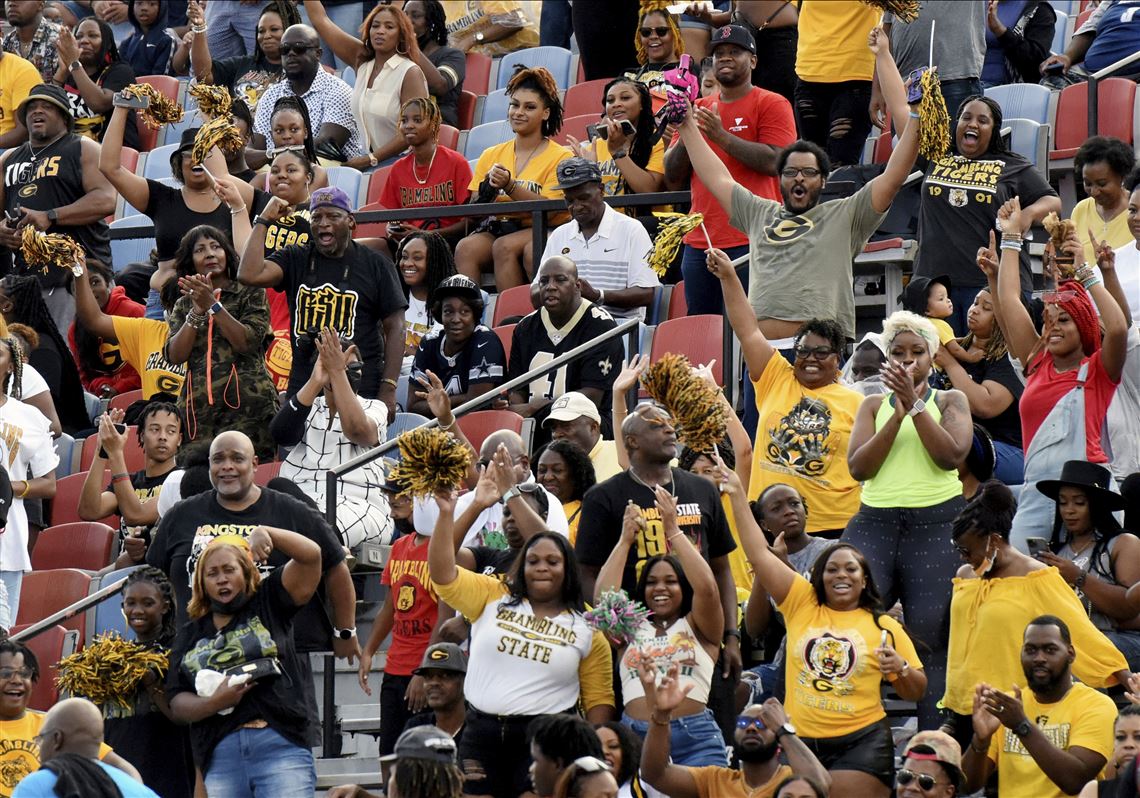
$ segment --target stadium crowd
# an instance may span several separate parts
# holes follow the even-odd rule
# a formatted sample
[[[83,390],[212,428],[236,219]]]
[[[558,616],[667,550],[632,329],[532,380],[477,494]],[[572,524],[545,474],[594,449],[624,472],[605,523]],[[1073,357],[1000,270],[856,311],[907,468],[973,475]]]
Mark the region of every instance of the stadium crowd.
[[[367,783],[323,787],[332,798],[642,798],[1140,796],[1140,175],[1132,129],[1140,36],[1136,0],[724,0],[671,4],[662,0],[271,0],[6,0],[0,57],[0,522],[0,796],[313,797],[321,726],[311,655],[331,651],[379,704],[379,769]],[[1112,64],[1128,102],[1099,103],[1100,130],[1047,160],[1020,135],[1028,96],[1054,107]],[[342,473],[331,497],[326,474],[431,419],[471,462],[434,489],[396,469],[399,448]],[[647,378],[669,353],[680,353],[726,426],[719,444],[693,443],[702,420],[650,395]],[[59,627],[22,632],[96,586],[113,584],[125,642],[63,617],[79,653],[39,645]],[[155,132],[159,93],[187,103],[187,83],[200,106]],[[129,219],[153,247],[137,263],[111,232]],[[898,258],[878,257],[884,243],[907,253],[900,295],[883,296]],[[81,594],[64,598],[71,567],[86,568]],[[545,240],[531,226],[536,201],[547,201]],[[71,240],[75,248],[42,261],[44,242]],[[376,212],[411,210],[425,218],[378,222]],[[594,608],[631,613],[621,630]],[[209,87],[221,87],[233,104],[216,111]],[[98,562],[78,560],[103,530]],[[684,191],[650,206],[628,198]],[[610,334],[555,368],[552,360]]]

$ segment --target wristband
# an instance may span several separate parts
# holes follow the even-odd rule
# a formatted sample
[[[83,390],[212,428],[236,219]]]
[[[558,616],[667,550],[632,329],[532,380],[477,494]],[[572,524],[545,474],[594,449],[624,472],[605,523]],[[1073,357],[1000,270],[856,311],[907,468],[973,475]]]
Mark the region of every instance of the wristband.
[[[378,164],[378,160],[373,152],[369,152],[368,157],[371,167],[376,167]]]
[[[453,414],[452,420],[449,424],[445,425],[440,422],[440,429],[444,431],[449,431],[456,425],[457,421]]]
[[[207,312],[211,316],[221,312],[224,309],[222,304],[218,299],[211,306]]]
[[[24,499],[28,495],[30,491],[30,480],[24,480],[24,487],[22,491],[18,494],[16,498],[20,499]]]
[[[1023,248],[1021,241],[1009,241],[1003,238],[1000,245],[999,249],[1021,252]]]
[[[129,478],[129,474],[125,472],[118,473],[112,473],[112,481],[117,480],[121,478]]]
[[[728,629],[724,631],[723,636],[725,638],[731,637],[735,637],[738,641],[742,639],[741,632],[737,629]]]
[[[126,474],[114,475],[111,482],[114,484],[121,482],[130,482],[130,476]]]
[[[666,727],[670,726],[670,721],[667,719],[664,721],[659,720],[656,712],[652,712],[650,716],[651,722],[656,725]]]
[[[614,161],[628,157],[628,152],[624,149],[619,149],[611,153],[611,160],[615,160]]]
[[[389,385],[394,388],[398,388],[398,383],[396,380],[389,378],[381,378],[381,382]]]
[[[1081,571],[1074,583],[1074,587],[1078,590],[1082,590],[1085,584],[1088,574],[1087,569]]]
[[[596,304],[601,305],[605,305],[605,296],[604,289],[598,288],[598,299]]]

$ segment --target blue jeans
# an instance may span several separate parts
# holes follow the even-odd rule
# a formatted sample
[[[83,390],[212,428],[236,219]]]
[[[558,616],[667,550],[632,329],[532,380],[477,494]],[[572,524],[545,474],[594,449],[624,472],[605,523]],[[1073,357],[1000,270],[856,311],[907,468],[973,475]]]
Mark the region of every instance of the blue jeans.
[[[316,789],[315,766],[311,751],[287,740],[271,728],[258,729],[240,728],[222,739],[213,751],[209,767],[204,776],[206,790],[211,795],[233,798],[290,798],[313,795]]]
[[[227,58],[254,54],[257,25],[263,6],[232,2],[214,3],[206,3],[205,20],[208,27],[207,38],[209,50],[214,61]]]
[[[571,14],[571,8],[569,0],[546,0],[542,4],[540,20],[540,46],[556,46],[569,50],[572,31]]]
[[[673,719],[670,724],[671,738],[671,760],[673,764],[689,767],[711,766],[728,767],[728,762],[724,739],[711,710],[706,708],[703,712],[679,718]],[[624,714],[621,722],[628,726],[644,740],[648,730],[648,722],[636,720]]]
[[[350,34],[355,38],[361,38],[360,29],[364,16],[364,4],[359,2],[334,5],[325,5],[325,10],[330,20],[342,30]],[[330,47],[324,45],[321,60],[322,64],[341,70],[350,65],[335,56]],[[298,4],[298,9],[305,24],[311,24],[308,16],[302,4]],[[369,8],[373,7],[370,2]]]
[[[769,698],[775,697],[782,702],[785,694],[785,666],[783,661],[779,665],[772,663],[765,663],[745,671],[746,674],[754,674],[756,678],[748,680],[751,684],[751,693],[748,704],[761,704]]]
[[[959,106],[967,97],[983,94],[983,84],[978,78],[960,79],[941,81],[940,86],[949,116],[953,128],[958,112]]]
[[[1024,454],[1021,448],[995,440],[994,444],[996,459],[993,477],[1007,485],[1020,485],[1024,480]]]
[[[1132,630],[1105,631],[1105,635],[1121,653],[1129,664],[1129,669],[1134,671],[1140,669],[1140,631]]]
[[[706,250],[684,245],[681,268],[684,285],[685,297],[688,308],[688,315],[699,315],[708,314],[723,315],[723,297],[719,280],[708,271],[706,264]],[[748,252],[748,245],[722,248],[730,259],[734,260]],[[737,274],[746,291],[748,287],[749,267],[747,262],[737,269]]]
[[[164,311],[161,301],[159,292],[152,288],[149,290],[145,307],[145,318],[162,321],[164,318]]]

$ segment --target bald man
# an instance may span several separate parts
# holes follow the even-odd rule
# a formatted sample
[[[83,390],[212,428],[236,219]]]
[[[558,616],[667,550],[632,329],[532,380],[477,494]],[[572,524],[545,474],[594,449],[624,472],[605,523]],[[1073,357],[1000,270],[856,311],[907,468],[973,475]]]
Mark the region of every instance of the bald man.
[[[178,628],[187,621],[186,608],[191,596],[191,579],[199,557],[212,538],[231,533],[247,539],[258,526],[276,527],[296,532],[315,542],[321,548],[323,580],[317,592],[294,619],[294,637],[298,653],[334,650],[337,656],[353,661],[361,653],[355,627],[355,592],[345,560],[345,550],[331,526],[310,505],[286,493],[257,485],[253,478],[258,461],[249,436],[231,429],[218,435],[211,444],[209,465],[212,490],[180,501],[159,521],[145,560],[169,575],[175,592]],[[301,687],[308,706],[314,740],[317,733],[317,712],[309,656],[300,656],[299,662],[306,675]],[[275,548],[266,565],[261,566],[263,577],[285,564],[289,559]],[[332,624],[325,609],[326,593],[332,605]]]
[[[563,256],[555,256],[545,261],[539,269],[537,278],[539,309],[528,315],[514,329],[507,378],[512,379],[614,328],[615,322],[605,310],[583,298],[577,267],[573,261]],[[568,391],[579,391],[599,408],[603,436],[613,432],[609,410],[613,383],[621,366],[624,351],[621,341],[615,338],[523,387],[510,392],[509,408],[523,416],[534,418],[541,424],[549,413],[551,403]]]
[[[84,798],[99,798],[103,795],[114,796],[116,787],[122,798],[159,798],[156,793],[141,783],[133,767],[121,760],[130,770],[109,766],[99,759],[103,743],[103,715],[95,704],[83,698],[70,698],[57,703],[44,717],[42,725],[34,740],[39,745],[41,768],[22,779],[12,794],[13,798],[57,798],[55,787],[58,778],[64,777],[83,787]]]

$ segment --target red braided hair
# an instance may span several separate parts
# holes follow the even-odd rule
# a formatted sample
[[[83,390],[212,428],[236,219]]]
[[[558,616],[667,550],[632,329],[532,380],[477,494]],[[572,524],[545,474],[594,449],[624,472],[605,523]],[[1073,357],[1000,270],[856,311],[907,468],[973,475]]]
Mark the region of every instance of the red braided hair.
[[[1089,356],[1099,350],[1101,345],[1101,330],[1096,309],[1088,293],[1079,282],[1072,280],[1064,280],[1057,285],[1058,294],[1073,293],[1073,297],[1064,297],[1048,302],[1045,308],[1043,330],[1028,359],[1026,375],[1037,369],[1033,362],[1044,349],[1055,320],[1056,313],[1061,310],[1068,315],[1077,327],[1084,355]]]

